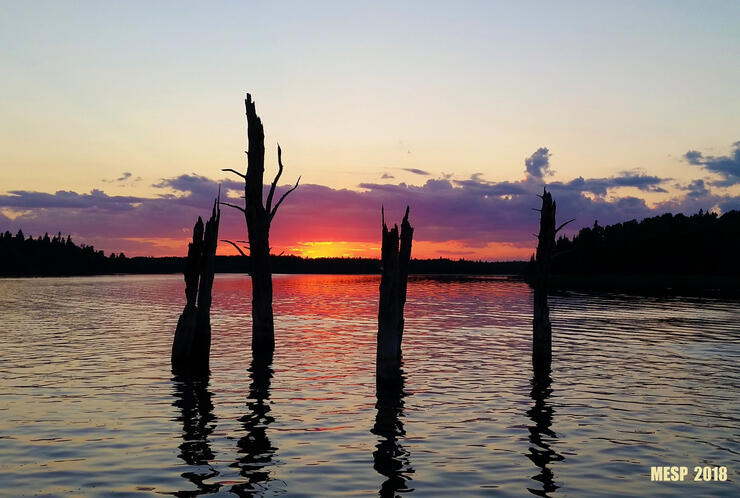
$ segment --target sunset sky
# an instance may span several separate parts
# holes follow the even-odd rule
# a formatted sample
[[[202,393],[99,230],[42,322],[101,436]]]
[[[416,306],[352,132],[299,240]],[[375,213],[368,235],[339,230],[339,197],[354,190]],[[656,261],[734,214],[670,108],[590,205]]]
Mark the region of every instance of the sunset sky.
[[[0,25],[0,229],[35,235],[60,232],[97,248],[134,255],[184,255],[195,218],[207,215],[220,183],[228,196],[237,197],[244,185],[221,168],[245,169],[246,136],[243,98],[250,91],[266,129],[266,181],[275,175],[277,142],[283,147],[283,191],[301,175],[301,185],[283,204],[272,226],[272,252],[310,256],[379,256],[381,204],[389,220],[399,222],[406,204],[411,205],[415,257],[459,257],[494,260],[527,259],[535,244],[537,194],[547,183],[558,204],[558,219],[576,218],[573,229],[667,213],[740,209],[740,2],[279,2],[54,2],[2,2]],[[221,238],[246,239],[244,219],[236,210],[223,208]],[[220,254],[236,252],[223,243]]]

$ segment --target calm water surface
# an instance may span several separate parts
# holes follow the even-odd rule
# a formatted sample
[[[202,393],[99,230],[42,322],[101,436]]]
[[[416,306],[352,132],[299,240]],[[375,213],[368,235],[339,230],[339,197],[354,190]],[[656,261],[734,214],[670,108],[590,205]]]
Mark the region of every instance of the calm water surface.
[[[550,301],[553,324],[553,370],[550,377],[533,379],[531,361],[531,292],[524,284],[499,278],[447,279],[411,278],[404,337],[404,382],[376,392],[374,366],[378,281],[376,276],[275,276],[276,352],[272,366],[250,365],[250,283],[244,276],[217,275],[214,289],[212,371],[209,381],[176,380],[170,373],[169,355],[174,329],[185,300],[182,276],[131,276],[0,280],[0,320],[3,342],[0,358],[0,487],[5,495],[127,495],[131,494],[309,496],[351,495],[470,496],[677,496],[739,496],[740,490],[740,315],[736,301],[573,294],[554,296]],[[651,483],[650,465],[727,466],[728,482]]]

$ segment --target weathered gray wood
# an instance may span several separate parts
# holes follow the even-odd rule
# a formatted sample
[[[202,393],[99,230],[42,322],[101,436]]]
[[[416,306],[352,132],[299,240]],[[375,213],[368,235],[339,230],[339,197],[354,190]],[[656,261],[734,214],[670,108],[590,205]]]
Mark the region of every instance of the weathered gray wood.
[[[215,254],[217,245],[220,216],[219,199],[214,204],[211,216],[204,228],[203,220],[199,217],[194,227],[192,241],[189,245],[185,272],[186,292],[186,305],[178,321],[173,341],[171,360],[173,372],[177,374],[194,375],[208,374],[209,368],[210,345],[211,339],[210,310],[212,299],[212,289],[215,267]]]
[[[381,276],[378,321],[376,371],[378,378],[389,378],[394,377],[401,364],[404,321],[403,315],[406,298],[408,271],[408,266],[410,259],[413,234],[413,229],[408,222],[409,208],[408,206],[402,222],[400,236],[397,224],[390,231],[386,226],[383,212],[383,222],[381,256]]]

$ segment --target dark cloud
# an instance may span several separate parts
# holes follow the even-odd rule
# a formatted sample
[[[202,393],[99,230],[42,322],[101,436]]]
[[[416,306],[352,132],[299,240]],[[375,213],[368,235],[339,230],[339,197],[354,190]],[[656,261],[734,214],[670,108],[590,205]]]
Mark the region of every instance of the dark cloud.
[[[424,176],[428,176],[431,174],[428,172],[420,169],[414,168],[401,168],[402,170],[418,175]]]
[[[39,192],[14,190],[5,195],[0,195],[0,206],[21,209],[70,208],[93,208],[105,210],[130,210],[133,203],[141,202],[144,198],[128,196],[110,196],[97,189],[93,189],[89,194],[80,194],[70,191],[58,191],[53,194]]]
[[[687,161],[688,162],[693,165],[702,165],[702,155],[700,152],[693,150],[689,150],[684,156],[684,157]]]
[[[437,242],[456,240],[471,248],[486,246],[490,242],[506,242],[522,246],[535,243],[530,234],[537,228],[537,215],[531,208],[538,207],[542,184],[530,181],[497,183],[471,180],[452,182],[446,179],[429,179],[422,185],[364,183],[360,186],[362,190],[336,189],[314,184],[301,185],[281,207],[272,229],[272,244],[278,248],[293,245],[298,241],[334,240],[373,241],[379,237],[380,205],[385,206],[386,219],[399,221],[407,204],[411,205],[411,218],[415,228],[415,240]],[[81,235],[83,240],[107,251],[146,252],[144,239],[168,238],[181,239],[184,249],[195,219],[208,213],[218,187],[218,182],[196,175],[182,175],[161,181],[158,186],[174,191],[154,198],[111,196],[99,191],[83,194],[61,191],[54,194],[18,191],[0,197],[0,206],[12,208],[21,214],[13,220],[0,218],[2,230],[22,228],[26,233],[62,232]],[[558,220],[577,218],[571,230],[592,224],[595,219],[604,224],[642,218],[666,212],[693,212],[719,205],[723,210],[737,204],[737,198],[702,195],[701,183],[693,182],[691,194],[651,209],[638,197],[623,197],[608,200],[604,197],[589,198],[583,195],[587,188],[619,186],[652,186],[661,180],[617,177],[609,181],[588,179],[550,185],[558,205]],[[221,238],[244,238],[245,227],[243,215],[235,210],[223,208]],[[224,181],[230,189],[239,189],[241,183]],[[277,196],[291,186],[278,187]],[[238,204],[241,200],[234,198],[229,201]]]
[[[166,188],[174,190],[176,194],[162,194],[162,198],[172,198],[177,197],[180,203],[192,206],[196,206],[207,205],[218,193],[220,186],[224,199],[228,190],[234,190],[243,191],[244,183],[231,180],[222,180],[218,182],[208,178],[194,174],[189,175],[184,174],[177,177],[162,180],[152,186],[159,188]]]
[[[694,198],[703,197],[708,195],[709,191],[706,186],[704,180],[698,179],[691,182],[686,188],[688,196]]]
[[[123,172],[119,178],[109,180],[105,179],[100,180],[106,183],[117,183],[115,182],[121,183],[125,182],[132,177],[132,173],[130,172]],[[138,177],[133,181],[138,181],[142,178]]]
[[[520,182],[486,182],[478,173],[467,180],[444,178],[427,179],[423,185],[362,183],[357,190],[337,189],[315,184],[302,184],[282,206],[272,226],[271,241],[274,248],[290,247],[301,241],[378,241],[380,231],[380,207],[385,206],[386,220],[400,222],[406,205],[410,205],[416,240],[431,242],[460,241],[462,251],[483,247],[492,242],[504,242],[520,247],[535,246],[531,232],[537,231],[538,219],[535,211],[544,184],[542,176],[550,167],[540,159],[550,156],[547,150],[528,159],[539,176],[529,175]],[[21,228],[28,234],[63,231],[107,251],[149,253],[155,252],[148,240],[167,238],[182,242],[184,252],[195,218],[208,214],[220,182],[223,196],[236,205],[244,202],[238,198],[244,183],[227,180],[217,181],[193,174],[163,179],[155,185],[163,191],[156,197],[113,196],[96,189],[86,195],[62,190],[52,194],[17,190],[0,196],[0,207],[12,209],[14,218],[0,216],[0,229],[14,232]],[[578,178],[565,182],[553,182],[547,186],[557,201],[557,220],[576,219],[565,231],[567,235],[598,220],[603,225],[671,212],[690,213],[719,206],[722,211],[740,207],[740,198],[713,194],[702,179],[681,187],[683,194],[651,208],[640,197],[607,195],[614,189],[632,187],[644,192],[661,191],[666,179],[631,171],[607,178]],[[228,239],[245,239],[244,215],[232,208],[223,208],[220,237]],[[290,185],[277,188],[278,198]]]
[[[518,182],[488,182],[472,179],[452,182],[443,179],[429,180],[422,186],[375,184],[362,184],[363,196],[375,200],[368,206],[385,204],[387,214],[391,205],[400,212],[406,202],[410,204],[416,225],[415,238],[438,242],[452,240],[459,240],[472,247],[480,247],[489,242],[510,242],[518,244],[532,243],[531,233],[536,229],[537,219],[531,208],[538,206],[539,200],[536,195],[542,192],[543,183],[530,180]],[[551,184],[547,187],[554,192],[558,205],[558,219],[576,218],[577,222],[571,229],[591,225],[596,218],[601,223],[612,223],[654,215],[656,211],[648,207],[643,199],[632,197],[624,197],[608,200],[603,197],[590,198],[582,194],[590,189],[606,192],[610,187],[633,186],[647,190],[666,180],[644,175],[625,175],[606,179],[581,179],[572,182]]]
[[[477,179],[474,174],[469,180],[454,180],[455,185],[469,189],[471,191],[475,191],[485,196],[487,195],[494,196],[519,195],[525,194],[532,191],[526,182],[487,182]]]
[[[382,174],[381,179],[393,179],[394,177],[394,176],[387,173],[383,173],[383,176]]]
[[[554,191],[573,190],[580,192],[589,192],[595,195],[602,196],[606,195],[609,189],[621,187],[635,187],[642,191],[666,193],[667,191],[658,185],[669,180],[653,176],[630,173],[623,173],[622,175],[606,178],[598,178],[586,179],[579,177],[566,183],[560,182],[553,182],[547,185]]]
[[[732,210],[740,210],[740,197],[731,197],[727,196],[719,199],[718,200],[717,204],[721,211],[726,212]]]
[[[723,187],[731,186],[740,183],[740,141],[732,144],[733,149],[729,156],[705,156],[700,152],[695,150],[691,150],[684,154],[684,159],[690,164],[703,167],[708,171],[720,175],[722,179],[711,184],[713,185]]]
[[[206,215],[218,191],[218,182],[198,176],[182,175],[176,178],[163,180],[156,186],[171,189],[175,193],[165,193],[157,197],[111,196],[97,189],[85,194],[67,191],[58,191],[54,194],[15,190],[0,196],[0,208],[10,208],[15,214],[12,220],[0,219],[4,226],[9,226],[15,230],[21,228],[28,234],[60,231],[74,235],[81,242],[92,243],[102,249],[117,252],[124,249],[152,246],[131,239],[181,238],[187,234],[198,215]],[[230,188],[242,185],[229,181],[221,181],[222,186]],[[112,245],[107,247],[101,246],[99,240]]]
[[[554,174],[550,169],[549,160],[551,155],[548,149],[549,148],[541,147],[525,160],[526,173],[530,176],[536,178],[541,178]]]

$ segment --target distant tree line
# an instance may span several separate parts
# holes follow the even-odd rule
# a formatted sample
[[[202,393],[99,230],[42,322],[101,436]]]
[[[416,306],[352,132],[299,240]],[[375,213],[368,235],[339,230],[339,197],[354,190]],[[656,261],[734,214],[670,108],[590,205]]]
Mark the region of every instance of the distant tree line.
[[[114,272],[116,267],[123,261],[127,259],[123,253],[118,254],[112,253],[106,258],[103,251],[96,251],[93,246],[82,245],[78,246],[72,242],[69,235],[65,238],[59,233],[51,238],[48,233],[35,239],[31,236],[26,237],[20,229],[14,237],[8,230],[0,236],[0,275],[8,276],[13,275],[49,275],[88,275]]]
[[[46,234],[37,238],[26,237],[21,230],[14,236],[7,230],[0,238],[0,276],[58,276],[112,274],[155,274],[182,273],[185,268],[186,257],[127,257],[122,253],[106,255],[92,246],[75,244],[70,236],[64,237],[60,233],[52,237]],[[357,274],[380,274],[380,263],[378,259],[368,258],[326,258],[306,259],[296,256],[274,256],[270,257],[274,273]],[[498,262],[440,259],[411,260],[409,267],[411,274],[523,274],[527,265],[524,261]],[[216,273],[250,273],[250,260],[242,256],[216,256]]]
[[[589,228],[583,228],[573,238],[561,237],[557,240],[552,265],[552,274],[599,275],[740,275],[740,211],[732,210],[719,217],[717,213],[700,211],[692,216],[666,214],[645,219],[640,222],[633,220],[603,227],[596,222]]]
[[[715,213],[701,211],[691,216],[669,214],[602,227],[596,221],[592,227],[584,228],[571,238],[561,237],[557,240],[552,267],[553,275],[740,275],[740,211],[732,210],[720,216]],[[0,237],[0,276],[61,276],[66,275],[182,273],[186,262],[184,257],[127,257],[122,253],[106,255],[92,246],[75,244],[69,236],[64,237],[59,233],[53,236],[26,237],[20,229],[15,236],[6,230]],[[273,256],[271,262],[274,273],[357,274],[379,274],[380,260],[371,258],[326,258],[306,259],[296,256]],[[522,261],[492,262],[440,258],[410,261],[409,269],[411,274],[529,274],[527,263]],[[249,273],[251,261],[242,256],[217,256],[216,271],[220,273]]]

